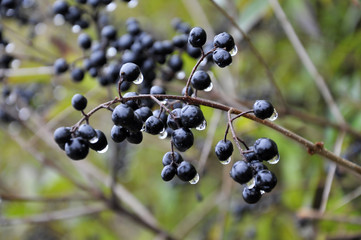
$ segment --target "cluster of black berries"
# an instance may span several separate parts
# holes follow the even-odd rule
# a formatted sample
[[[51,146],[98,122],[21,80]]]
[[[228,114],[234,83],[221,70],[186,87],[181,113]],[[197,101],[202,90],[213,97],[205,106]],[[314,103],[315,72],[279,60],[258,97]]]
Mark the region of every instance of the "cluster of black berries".
[[[261,162],[265,161],[271,164],[276,164],[279,160],[279,155],[277,146],[275,142],[268,138],[261,138],[255,141],[254,145],[249,148],[246,145],[247,151],[240,150],[245,160],[237,161],[233,164],[230,174],[233,180],[240,184],[245,185],[243,192],[243,198],[248,203],[255,203],[259,201],[263,193],[271,191],[277,184],[277,177]],[[277,117],[277,113],[271,103],[265,100],[257,100],[253,107],[253,112],[257,118],[275,120]],[[215,148],[215,152],[219,160],[222,164],[226,164],[230,163],[233,150],[233,143],[229,140],[225,139],[218,142]]]
[[[39,23],[41,15],[42,14],[33,14],[38,10],[36,1],[22,0],[4,0],[0,1],[0,17],[3,18],[8,18],[15,19],[18,23],[23,24],[34,24]]]

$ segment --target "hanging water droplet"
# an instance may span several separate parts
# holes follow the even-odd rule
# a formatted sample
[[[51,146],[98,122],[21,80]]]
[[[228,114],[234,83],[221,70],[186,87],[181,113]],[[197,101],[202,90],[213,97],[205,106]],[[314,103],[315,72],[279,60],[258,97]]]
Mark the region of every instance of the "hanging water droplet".
[[[89,140],[90,143],[92,144],[96,143],[99,139],[98,136],[96,136]]]
[[[255,185],[255,179],[253,176],[252,179],[248,182],[246,184],[248,189],[252,189]]]
[[[224,160],[220,160],[220,163],[224,165],[226,165],[230,163],[231,161],[231,157],[227,158],[229,159]]]
[[[190,184],[194,184],[198,183],[199,179],[199,174],[197,173],[193,179],[189,181]]]
[[[204,67],[205,66],[206,66],[208,62],[207,58],[205,58],[200,64],[200,66]]]
[[[112,12],[117,8],[117,4],[112,2],[113,3],[109,3],[106,7],[106,11],[108,12]]]
[[[261,195],[262,195],[266,192],[264,190],[260,190]]]
[[[81,31],[81,27],[78,25],[73,25],[72,30],[73,33],[79,33]]]
[[[166,139],[168,135],[168,132],[165,130],[161,132],[158,137],[160,138],[158,139]]]
[[[167,105],[168,103],[168,99],[164,99],[163,101],[160,102],[164,105]]]
[[[133,82],[133,83],[138,85],[142,83],[144,78],[142,73],[140,73],[140,74],[136,80],[134,81]]]
[[[237,54],[238,50],[237,46],[235,45],[233,49],[229,52],[231,56],[235,56]]]
[[[54,25],[59,26],[63,25],[65,24],[65,20],[64,16],[60,14],[56,14],[53,19]]]
[[[277,164],[278,163],[280,159],[280,155],[278,153],[275,157],[267,161],[269,164]]]
[[[213,88],[213,83],[211,82],[209,86],[205,89],[203,90],[206,92],[210,92]]]
[[[182,80],[184,79],[186,75],[184,71],[179,71],[178,73],[177,71],[176,77],[177,79]]]
[[[140,131],[143,132],[145,132],[145,125],[143,125]]]
[[[99,153],[103,153],[107,152],[107,151],[109,147],[108,148],[109,145],[106,146],[106,147],[101,150],[97,151]]]
[[[135,8],[138,4],[138,0],[130,0],[132,1],[128,2],[128,7],[131,8]]]
[[[116,56],[117,52],[117,49],[113,47],[109,47],[111,48],[108,48],[106,52],[106,56],[110,58]]]
[[[278,117],[278,113],[275,108],[274,111],[270,118],[268,119],[271,121],[275,121]]]
[[[204,131],[207,125],[207,121],[205,119],[200,125],[196,127],[196,130],[202,131],[203,129]]]

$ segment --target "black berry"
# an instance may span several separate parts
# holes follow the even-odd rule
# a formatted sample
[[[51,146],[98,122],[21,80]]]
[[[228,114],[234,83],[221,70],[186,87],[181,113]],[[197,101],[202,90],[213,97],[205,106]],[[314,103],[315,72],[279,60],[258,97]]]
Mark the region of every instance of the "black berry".
[[[213,43],[215,47],[219,48],[223,48],[227,51],[229,52],[230,51],[235,47],[235,43],[233,37],[229,34],[225,32],[215,35]]]
[[[277,179],[276,177],[271,171],[267,170],[260,170],[255,177],[255,187],[266,192],[270,192],[276,185],[277,183]]]
[[[164,125],[162,121],[158,118],[154,116],[150,116],[145,122],[145,132],[149,133],[153,135],[157,135],[158,134],[164,130]]]
[[[120,75],[122,79],[129,82],[133,82],[133,81],[137,80],[141,73],[140,69],[137,64],[131,63],[126,63],[124,64],[123,64],[120,70]]]
[[[174,145],[179,151],[183,152],[187,150],[193,145],[194,139],[193,133],[187,128],[181,127],[183,128],[179,128],[173,131],[172,136],[172,141]]]
[[[262,195],[259,189],[255,188],[247,189],[249,188],[245,187],[242,194],[243,198],[247,203],[252,204],[256,203],[261,199]]]
[[[234,163],[230,172],[230,176],[237,182],[241,184],[244,184],[248,182],[253,178],[253,174],[252,169],[248,163],[244,161],[238,161]]]
[[[186,161],[182,161],[177,168],[177,176],[183,181],[190,181],[196,177],[197,173],[197,172],[194,166],[190,163]]]
[[[272,104],[268,101],[264,100],[258,100],[254,103],[253,108],[253,109],[255,116],[261,119],[265,119],[269,118],[273,115],[274,111],[274,108]]]
[[[205,30],[199,27],[195,27],[190,31],[189,35],[188,40],[190,44],[194,47],[202,47],[205,43],[207,39],[207,36]]]
[[[79,94],[75,94],[72,98],[71,102],[73,107],[77,110],[79,111],[83,111],[86,108],[87,104],[87,100],[83,95]]]
[[[79,160],[84,159],[87,155],[89,151],[89,149],[88,142],[82,138],[81,137],[77,137],[69,140],[65,145],[65,152],[68,157],[74,160]]]
[[[254,150],[259,160],[262,160],[267,161],[272,159],[278,155],[278,149],[276,144],[273,140],[266,138],[260,138],[259,140],[258,138],[254,144]]]
[[[163,166],[165,166],[169,165],[173,163],[180,164],[183,160],[182,156],[177,152],[168,152],[164,154],[162,161]]]
[[[198,106],[192,105],[186,105],[182,108],[181,113],[181,122],[183,126],[183,127],[190,128],[194,128],[202,124],[204,121],[205,120],[203,114],[201,110]]]
[[[172,165],[165,165],[161,173],[161,176],[164,181],[169,181],[173,179],[177,172],[176,168]]]
[[[208,73],[204,71],[200,70],[197,70],[192,77],[191,82],[192,86],[196,89],[199,90],[203,90],[209,87],[211,83],[211,79]]]
[[[121,126],[114,125],[111,130],[111,137],[115,143],[116,142],[119,143],[125,140],[128,135],[129,134],[127,129]]]
[[[213,53],[213,60],[219,67],[223,68],[231,64],[232,62],[232,58],[230,54],[230,53],[223,49],[219,48],[217,48]]]
[[[217,144],[215,148],[215,152],[217,156],[220,161],[224,161],[230,158],[233,152],[233,146],[231,141],[229,140],[223,141],[225,140],[220,140]]]

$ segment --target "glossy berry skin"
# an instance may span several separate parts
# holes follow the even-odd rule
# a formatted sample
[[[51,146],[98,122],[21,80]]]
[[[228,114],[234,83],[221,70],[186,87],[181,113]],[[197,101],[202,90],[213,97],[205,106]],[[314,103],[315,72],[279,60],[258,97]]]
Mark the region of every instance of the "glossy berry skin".
[[[179,108],[175,108],[177,109],[172,110],[170,115],[168,115],[167,122],[167,126],[174,130],[179,128],[183,126],[182,125],[180,118],[181,114],[181,109]]]
[[[213,60],[219,67],[223,68],[231,64],[232,62],[232,58],[230,54],[230,53],[223,49],[219,48],[217,48],[213,53],[212,58],[213,56]]]
[[[253,174],[256,175],[259,171],[264,170],[268,170],[268,168],[261,162],[257,160],[252,160],[254,161],[250,162],[250,164],[253,170]]]
[[[168,62],[168,66],[172,69],[173,72],[177,72],[181,70],[182,70],[183,65],[183,61],[181,57],[178,55],[173,55],[169,58]]]
[[[266,192],[270,192],[276,185],[277,183],[277,179],[276,177],[271,171],[267,170],[260,170],[255,177],[255,187]]]
[[[137,64],[131,63],[126,63],[124,64],[123,64],[120,70],[120,77],[124,80],[129,82],[133,82],[133,81],[137,80],[141,73],[140,69]]]
[[[187,150],[193,145],[194,141],[194,137],[192,132],[187,128],[182,127],[173,131],[171,138],[175,147],[180,151],[183,152]]]
[[[83,95],[79,94],[75,94],[72,98],[71,102],[73,107],[77,110],[79,111],[83,111],[86,108],[87,104],[87,100]]]
[[[264,100],[258,100],[254,103],[253,108],[253,109],[255,116],[261,119],[265,119],[269,118],[273,115],[274,111],[274,108],[272,104],[268,101]]]
[[[66,61],[62,58],[57,59],[54,63],[54,68],[55,74],[58,74],[56,75],[66,72],[68,69],[68,65]]]
[[[100,151],[104,149],[108,146],[108,142],[106,137],[104,133],[100,130],[97,129],[95,130],[98,138],[98,141],[94,143],[89,142],[89,147],[92,149],[96,151]]]
[[[252,145],[249,149],[249,152],[244,152],[243,155],[248,163],[249,162],[256,160],[258,161],[258,159],[257,155],[254,151],[254,149]]]
[[[261,199],[262,195],[259,189],[255,188],[247,189],[249,188],[245,187],[242,194],[243,198],[247,203],[252,204],[256,203]]]
[[[224,161],[230,158],[233,152],[233,146],[231,141],[229,140],[223,141],[225,140],[220,140],[217,144],[215,148],[215,152],[217,156],[217,157],[220,161]]]
[[[183,160],[182,156],[177,152],[169,152],[165,153],[162,159],[162,163],[164,167],[165,166],[169,165],[173,163],[180,164]]]
[[[253,178],[253,174],[252,169],[248,163],[244,161],[238,161],[234,163],[230,172],[230,176],[237,182],[241,184],[244,184],[248,182]]]
[[[178,48],[182,48],[186,47],[188,39],[187,35],[185,34],[180,34],[182,35],[177,35],[174,37],[173,37],[172,41],[174,46]]]
[[[161,176],[164,181],[169,181],[173,179],[177,172],[176,168],[172,165],[165,165],[161,173]]]
[[[134,113],[134,117],[132,122],[129,124],[125,126],[129,132],[136,132],[141,131],[141,130],[143,126],[143,122],[141,118],[138,114]]]
[[[155,135],[159,134],[160,132],[164,130],[164,125],[162,121],[158,118],[154,116],[150,116],[145,122],[145,132],[146,132],[150,134]]]
[[[150,108],[145,106],[143,107],[141,107],[135,110],[134,112],[137,114],[141,117],[142,121],[146,121],[149,117],[153,115],[153,114]]]
[[[263,160],[266,161],[270,160],[278,155],[278,149],[276,144],[273,140],[266,138],[260,138],[259,140],[258,138],[254,144],[254,150],[259,160]]]
[[[199,90],[203,90],[209,87],[211,83],[211,79],[208,73],[204,71],[200,70],[197,70],[192,77],[191,82],[192,86],[196,89]]]
[[[120,104],[113,110],[112,117],[113,122],[115,125],[128,126],[133,123],[134,117],[134,112],[132,108],[125,104]]]
[[[155,85],[153,86],[152,86],[150,90],[150,94],[155,95],[167,94],[166,93],[164,88],[160,86]]]
[[[57,144],[64,144],[70,140],[71,138],[71,131],[70,133],[71,128],[67,127],[58,127],[54,132],[54,139]]]
[[[96,131],[90,125],[86,124],[81,124],[83,125],[80,125],[76,133],[78,133],[76,134],[86,140],[90,140],[95,137],[96,137]]]
[[[89,149],[88,142],[82,138],[81,137],[77,137],[69,140],[65,145],[65,152],[68,157],[74,160],[79,160],[84,159],[87,155],[89,151]]]
[[[128,136],[126,138],[129,143],[135,144],[139,144],[141,143],[143,139],[143,135],[142,132],[138,131],[140,132],[129,132]]]
[[[111,130],[111,138],[112,138],[114,142],[119,143],[125,140],[128,135],[129,134],[127,129],[121,126],[114,125]]]
[[[106,39],[109,40],[115,40],[117,35],[117,32],[114,26],[110,25],[107,25],[106,27],[105,25],[101,31],[101,36]]]
[[[92,52],[90,56],[90,60],[91,66],[96,67],[100,67],[106,64],[107,61],[105,53],[103,50],[97,50],[93,52]]]
[[[205,30],[199,27],[194,27],[190,32],[188,38],[189,43],[194,47],[202,47],[205,43],[207,39],[207,36]]]
[[[201,110],[198,106],[192,105],[185,105],[181,110],[181,122],[183,127],[188,128],[194,128],[198,126],[203,123],[204,119],[204,116]]]
[[[182,161],[177,168],[177,176],[183,181],[189,181],[193,179],[196,176],[197,172],[194,166],[190,163],[186,161]]]
[[[223,48],[227,51],[229,52],[230,51],[235,47],[235,43],[233,37],[229,34],[225,32],[219,34],[214,37],[213,45],[218,48]]]
[[[82,69],[78,68],[74,68],[71,73],[71,77],[74,82],[79,82],[83,80],[84,76],[84,71]]]

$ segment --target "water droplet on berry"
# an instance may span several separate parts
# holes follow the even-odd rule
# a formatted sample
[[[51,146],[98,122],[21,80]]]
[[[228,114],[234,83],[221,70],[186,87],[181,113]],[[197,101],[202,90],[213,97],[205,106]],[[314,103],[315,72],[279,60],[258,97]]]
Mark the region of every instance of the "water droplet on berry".
[[[8,43],[5,48],[5,51],[8,53],[12,53],[15,49],[15,44],[13,43]]]
[[[79,33],[81,31],[81,27],[78,25],[73,25],[72,30],[73,33]]]
[[[199,179],[200,178],[198,172],[193,179],[189,181],[190,184],[194,184],[198,183]]]
[[[246,183],[246,185],[248,189],[252,189],[255,185],[255,179],[253,176],[252,179]]]
[[[266,192],[264,190],[260,190],[261,195],[262,195]]]
[[[25,108],[21,108],[18,113],[19,118],[24,121],[28,120],[31,114],[30,110],[28,108],[24,107]]]
[[[59,26],[63,25],[65,24],[65,20],[64,16],[60,14],[56,14],[53,19],[54,25]]]
[[[205,58],[200,64],[200,66],[204,67],[205,66],[206,66],[208,62],[207,58]]]
[[[274,111],[270,118],[268,119],[271,121],[275,121],[278,117],[278,113],[275,108]]]
[[[133,80],[133,83],[138,85],[142,83],[144,78],[142,73],[140,73],[138,77],[134,82]]]
[[[108,12],[112,12],[117,8],[117,4],[113,2],[111,3],[109,3],[106,7],[106,11]]]
[[[128,7],[131,8],[135,8],[138,4],[138,0],[130,0],[132,1],[128,2]]]
[[[178,73],[177,71],[176,77],[177,79],[182,80],[184,79],[186,75],[184,71],[179,71]]]
[[[143,132],[145,132],[145,125],[143,125],[140,131]]]
[[[196,130],[202,131],[203,129],[204,131],[207,125],[207,121],[205,119],[201,124],[196,127]]]
[[[12,61],[11,64],[11,68],[16,69],[18,69],[20,67],[21,63],[22,62],[18,59],[16,59]]]
[[[163,139],[167,138],[168,134],[169,133],[165,130],[163,130],[159,135],[159,139]]]
[[[99,153],[103,153],[107,152],[107,151],[109,147],[108,146],[110,145],[108,145],[101,150],[97,151]]]
[[[211,82],[209,86],[205,89],[203,90],[206,92],[210,92],[213,88],[213,83]]]
[[[167,105],[168,103],[168,99],[164,99],[163,101],[160,102],[164,105]]]
[[[278,163],[280,159],[280,155],[278,153],[275,157],[267,161],[269,164],[277,164]]]
[[[237,54],[238,50],[237,46],[235,45],[233,49],[229,52],[231,56],[235,56]]]
[[[89,140],[90,143],[92,144],[96,143],[99,139],[98,136],[96,136]]]
[[[230,157],[226,160],[220,160],[220,163],[224,165],[226,165],[230,163],[231,161],[231,157]]]
[[[106,56],[111,58],[112,57],[116,56],[117,52],[116,48],[112,47],[111,47],[107,49]]]

